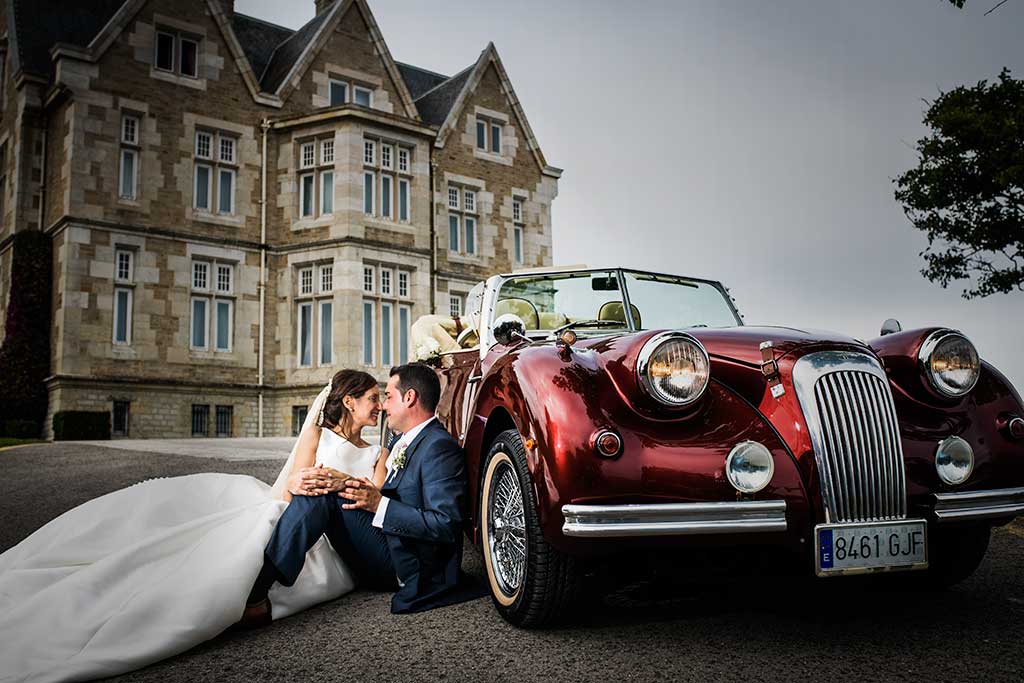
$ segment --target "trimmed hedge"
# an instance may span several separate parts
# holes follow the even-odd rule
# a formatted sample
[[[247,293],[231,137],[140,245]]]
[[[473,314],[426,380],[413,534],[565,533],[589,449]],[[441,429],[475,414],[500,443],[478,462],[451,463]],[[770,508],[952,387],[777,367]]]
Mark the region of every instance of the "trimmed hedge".
[[[54,440],[109,440],[111,436],[111,413],[104,411],[59,411],[54,414],[53,421]]]
[[[16,421],[15,428],[24,434],[27,430],[25,422],[34,423],[34,432],[31,437],[40,437],[48,406],[48,394],[44,381],[50,373],[50,336],[52,313],[52,239],[39,231],[27,230],[16,234],[13,239],[13,251],[10,277],[11,285],[5,323],[5,335],[0,351],[0,414],[4,421]]]
[[[0,436],[21,439],[34,439],[39,437],[40,430],[39,424],[33,420],[5,420],[0,427]]]

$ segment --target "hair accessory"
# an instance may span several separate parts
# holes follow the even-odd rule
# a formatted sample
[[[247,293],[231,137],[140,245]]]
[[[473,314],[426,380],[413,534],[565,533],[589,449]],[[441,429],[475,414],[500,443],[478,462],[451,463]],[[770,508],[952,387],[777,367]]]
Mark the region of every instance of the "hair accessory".
[[[321,408],[318,415],[317,424],[318,426],[322,426],[324,421],[324,410],[325,409]]]

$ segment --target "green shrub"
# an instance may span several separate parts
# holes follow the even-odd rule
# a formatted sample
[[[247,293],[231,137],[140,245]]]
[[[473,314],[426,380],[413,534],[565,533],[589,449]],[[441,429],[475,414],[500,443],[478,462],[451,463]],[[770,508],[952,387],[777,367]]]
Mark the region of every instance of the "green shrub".
[[[2,436],[19,439],[35,439],[40,437],[41,430],[39,424],[33,420],[26,420],[10,419],[3,422]]]
[[[111,436],[111,413],[104,411],[59,411],[53,415],[54,440],[109,440]]]

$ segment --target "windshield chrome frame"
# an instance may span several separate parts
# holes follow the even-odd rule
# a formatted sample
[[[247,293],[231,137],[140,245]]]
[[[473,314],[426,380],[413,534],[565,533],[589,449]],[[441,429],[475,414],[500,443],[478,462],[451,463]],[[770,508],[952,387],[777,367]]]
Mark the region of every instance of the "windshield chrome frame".
[[[575,268],[528,271],[516,273],[506,273],[490,276],[486,281],[485,290],[482,300],[478,334],[481,359],[485,357],[489,350],[497,343],[493,338],[491,331],[491,323],[497,302],[498,293],[503,285],[510,280],[578,273],[614,272],[618,279],[619,289],[626,312],[627,331],[632,333],[640,330],[633,317],[632,307],[624,277],[626,273],[646,274],[679,280],[687,280],[712,286],[720,293],[733,315],[737,326],[743,326],[742,319],[730,296],[721,283],[717,281],[637,269],[616,267],[612,268]]]

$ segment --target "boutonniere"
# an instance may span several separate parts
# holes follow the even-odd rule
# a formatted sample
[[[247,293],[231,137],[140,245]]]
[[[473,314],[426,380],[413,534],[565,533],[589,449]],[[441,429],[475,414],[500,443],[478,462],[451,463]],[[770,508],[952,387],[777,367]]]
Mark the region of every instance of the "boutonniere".
[[[406,446],[403,444],[392,457],[392,467],[395,471],[403,469],[406,465]]]

